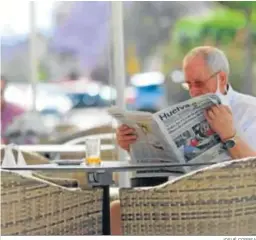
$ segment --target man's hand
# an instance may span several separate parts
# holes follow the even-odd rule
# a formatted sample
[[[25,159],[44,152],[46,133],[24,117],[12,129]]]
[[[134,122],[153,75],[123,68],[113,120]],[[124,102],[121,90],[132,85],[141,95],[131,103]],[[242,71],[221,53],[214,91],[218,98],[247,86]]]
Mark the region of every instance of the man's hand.
[[[126,125],[121,125],[117,130],[116,134],[117,138],[117,143],[118,141],[119,146],[125,150],[129,151],[130,149],[130,145],[133,143],[137,140],[137,137],[135,129],[131,128]]]
[[[229,107],[224,105],[215,105],[205,111],[205,116],[212,130],[217,133],[220,137],[222,141],[224,141],[235,136],[236,132],[234,126],[232,113]]]

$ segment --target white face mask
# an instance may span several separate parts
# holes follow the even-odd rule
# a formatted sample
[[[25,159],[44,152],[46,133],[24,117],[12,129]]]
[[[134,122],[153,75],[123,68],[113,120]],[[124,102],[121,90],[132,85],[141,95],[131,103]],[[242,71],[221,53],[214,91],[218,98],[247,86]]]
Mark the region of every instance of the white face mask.
[[[228,106],[230,105],[229,102],[228,96],[223,94],[220,90],[220,85],[219,87],[220,83],[219,76],[217,76],[217,89],[215,93],[220,99],[223,105],[227,105]]]

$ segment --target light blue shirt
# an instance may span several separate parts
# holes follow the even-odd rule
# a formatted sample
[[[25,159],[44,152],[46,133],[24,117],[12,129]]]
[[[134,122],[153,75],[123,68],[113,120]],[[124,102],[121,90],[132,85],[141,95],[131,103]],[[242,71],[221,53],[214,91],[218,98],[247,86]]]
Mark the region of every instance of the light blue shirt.
[[[238,136],[242,138],[252,149],[256,151],[256,97],[239,93],[233,90],[231,86],[229,86],[229,89],[226,96],[230,107],[233,114],[233,117],[235,126]]]

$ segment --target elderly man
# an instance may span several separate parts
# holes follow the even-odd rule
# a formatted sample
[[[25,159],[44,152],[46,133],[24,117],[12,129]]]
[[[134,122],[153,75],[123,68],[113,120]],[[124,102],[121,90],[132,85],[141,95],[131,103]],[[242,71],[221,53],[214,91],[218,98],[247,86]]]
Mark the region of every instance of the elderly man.
[[[188,86],[191,97],[194,97],[209,93],[216,93],[222,99],[222,105],[218,106],[214,106],[205,111],[205,116],[212,130],[216,132],[220,137],[222,141],[226,146],[232,158],[235,159],[253,156],[256,156],[256,98],[251,96],[245,95],[237,92],[233,90],[229,81],[229,65],[226,55],[220,50],[213,47],[204,46],[192,49],[185,57],[183,61],[183,69],[185,77],[185,81]],[[132,129],[124,125],[123,125],[118,128],[117,133],[118,145],[129,152],[129,146],[136,141],[136,132]],[[113,235],[120,235],[121,233],[120,201],[116,201],[111,204],[111,230]]]

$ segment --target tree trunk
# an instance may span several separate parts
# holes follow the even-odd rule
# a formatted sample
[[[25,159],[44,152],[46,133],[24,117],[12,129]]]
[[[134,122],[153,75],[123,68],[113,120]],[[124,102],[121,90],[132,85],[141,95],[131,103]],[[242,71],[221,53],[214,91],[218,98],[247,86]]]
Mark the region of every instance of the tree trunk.
[[[253,45],[252,26],[251,20],[252,14],[252,9],[250,8],[246,8],[245,11],[245,15],[247,22],[246,29],[245,48],[245,68],[244,79],[241,80],[244,82],[244,92],[247,94],[252,94],[253,92]]]

